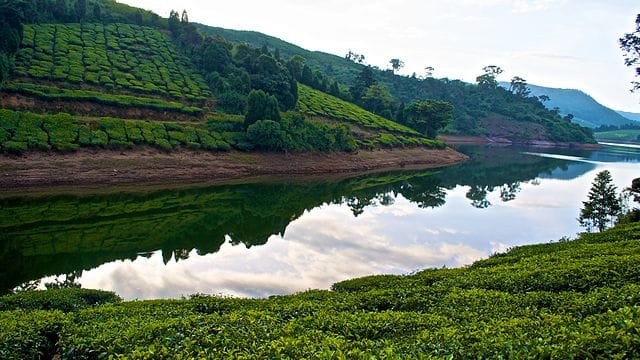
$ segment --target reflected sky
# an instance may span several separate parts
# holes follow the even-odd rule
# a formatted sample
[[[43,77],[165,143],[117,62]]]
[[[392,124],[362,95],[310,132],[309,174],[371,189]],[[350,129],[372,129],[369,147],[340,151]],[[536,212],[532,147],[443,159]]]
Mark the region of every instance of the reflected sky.
[[[518,245],[555,241],[564,236],[574,237],[581,230],[576,219],[596,173],[605,169],[610,170],[618,189],[628,186],[633,178],[639,177],[638,154],[624,156],[637,160],[629,162],[611,162],[618,149],[607,149],[607,153],[589,157],[573,156],[546,150],[529,156],[559,156],[571,163],[520,183],[520,190],[514,200],[503,202],[497,187],[485,197],[491,205],[482,209],[471,206],[471,200],[467,196],[471,186],[458,185],[446,190],[446,204],[436,208],[421,208],[399,194],[390,205],[373,204],[356,218],[346,204],[325,205],[309,210],[288,225],[284,235],[272,235],[266,244],[249,248],[225,242],[217,253],[199,256],[192,250],[187,259],[171,260],[165,265],[160,251],[145,257],[105,264],[83,273],[80,282],[84,287],[110,290],[127,299],[174,298],[197,293],[218,294],[245,297],[264,297],[277,294],[286,294],[312,289],[326,289],[338,281],[371,274],[403,274],[430,267],[458,267]]]

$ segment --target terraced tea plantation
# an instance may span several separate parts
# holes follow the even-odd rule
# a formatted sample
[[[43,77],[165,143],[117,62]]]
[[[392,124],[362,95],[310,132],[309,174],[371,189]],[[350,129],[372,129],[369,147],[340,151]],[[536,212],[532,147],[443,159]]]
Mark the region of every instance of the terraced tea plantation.
[[[376,130],[383,130],[401,134],[419,136],[419,133],[407,127],[374,114],[359,107],[353,104],[314,89],[302,84],[298,84],[298,107],[300,111],[308,115],[315,115],[332,119],[347,121],[357,125]]]
[[[75,150],[81,147],[125,148],[137,145],[150,145],[166,150],[179,146],[195,149],[216,150],[229,150],[237,137],[244,135],[239,133],[210,131],[203,127],[194,125],[190,126],[170,122],[140,121],[105,118],[84,121],[73,117],[67,114],[47,115],[41,115],[25,112],[15,112],[8,110],[0,110],[0,150],[7,152],[18,153],[33,149],[66,151]]]
[[[25,26],[22,48],[17,56],[15,73],[16,77],[53,81],[70,85],[86,84],[110,90],[162,96],[197,101],[203,100],[211,95],[201,76],[191,69],[189,61],[178,53],[170,39],[155,29],[125,24],[41,24]]]

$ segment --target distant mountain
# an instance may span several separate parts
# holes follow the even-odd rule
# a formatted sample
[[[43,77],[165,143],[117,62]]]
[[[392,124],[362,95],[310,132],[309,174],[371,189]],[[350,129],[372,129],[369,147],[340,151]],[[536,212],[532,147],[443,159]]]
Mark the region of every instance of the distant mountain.
[[[531,90],[531,95],[537,96],[546,95],[551,99],[543,104],[548,108],[552,109],[556,107],[560,109],[560,115],[565,115],[570,114],[574,115],[573,122],[586,127],[595,128],[604,125],[612,125],[617,126],[632,123],[632,121],[615,111],[599,103],[589,95],[579,90],[571,89],[563,89],[543,87],[529,84],[528,86]],[[502,81],[501,86],[508,88],[510,84]]]
[[[634,113],[621,111],[617,111],[618,113],[628,119],[635,121],[640,122],[640,113]]]

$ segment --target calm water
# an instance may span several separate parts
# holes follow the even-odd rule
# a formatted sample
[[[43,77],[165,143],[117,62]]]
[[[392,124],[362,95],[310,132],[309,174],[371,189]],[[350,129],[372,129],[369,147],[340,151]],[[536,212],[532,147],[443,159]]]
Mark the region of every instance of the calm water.
[[[65,279],[65,273],[84,287],[111,290],[128,299],[173,298],[199,293],[254,297],[291,293],[312,288],[327,288],[337,281],[370,274],[402,274],[429,267],[461,266],[516,245],[554,241],[581,232],[576,219],[596,172],[609,169],[619,189],[628,186],[633,178],[640,177],[640,148],[608,146],[599,151],[582,151],[469,147],[459,149],[472,157],[463,165],[436,170],[378,174],[337,181],[297,182],[222,186],[184,190],[168,190],[148,193],[84,196],[14,197],[0,192],[0,293],[29,281],[42,280],[40,284]]]

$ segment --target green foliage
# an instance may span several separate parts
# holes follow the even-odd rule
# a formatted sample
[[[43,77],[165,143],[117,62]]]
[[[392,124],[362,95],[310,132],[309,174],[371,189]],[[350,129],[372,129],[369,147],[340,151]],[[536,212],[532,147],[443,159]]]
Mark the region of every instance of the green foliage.
[[[640,356],[640,307],[640,273],[637,266],[640,254],[640,224],[629,224],[601,233],[585,235],[574,241],[518,247],[461,269],[432,269],[405,276],[373,276],[336,283],[331,291],[311,291],[259,300],[196,296],[191,299],[121,302],[74,310],[68,313],[57,311],[0,311],[0,354],[7,358],[33,357],[52,350],[57,341],[60,353],[83,359],[99,355],[104,357],[243,358],[488,358],[636,358]]]
[[[201,115],[204,111],[200,108],[187,106],[181,103],[152,98],[145,98],[129,95],[115,95],[92,91],[84,90],[74,90],[41,85],[18,83],[13,83],[8,86],[6,90],[13,92],[34,96],[42,99],[56,101],[90,101],[102,104],[128,108],[145,108],[162,111],[167,111],[185,114],[195,116]]]
[[[298,107],[304,114],[326,117],[332,119],[347,121],[368,128],[380,130],[384,130],[409,135],[419,135],[417,132],[404,126],[371,113],[355,105],[318,91],[304,85],[299,85],[299,94]]]
[[[588,196],[588,201],[583,202],[583,207],[580,214],[579,223],[590,231],[595,226],[601,233],[609,224],[613,224],[617,218],[621,213],[622,208],[620,199],[616,191],[611,174],[607,169],[598,173],[595,178]]]
[[[193,101],[201,101],[211,95],[202,77],[192,70],[187,59],[179,54],[170,39],[155,29],[125,24],[81,24],[48,24],[28,25],[25,29],[25,36],[16,66],[16,72],[38,80],[49,80],[70,84],[88,83],[92,86],[139,94],[164,96]]]
[[[51,289],[44,291],[28,291],[7,295],[0,297],[0,311],[8,311],[19,310],[23,311],[44,310],[59,310],[65,312],[74,311],[83,308],[100,305],[108,303],[115,303],[122,300],[114,293],[99,290],[95,290],[76,288],[64,288],[62,289]]]
[[[405,118],[406,125],[422,133],[431,138],[435,138],[438,130],[443,128],[453,120],[453,106],[447,102],[435,100],[427,100],[413,103],[405,109],[404,120]]]
[[[157,122],[103,118],[98,120],[84,121],[63,113],[55,115],[41,115],[25,112],[18,112],[7,110],[0,110],[0,149],[7,152],[18,153],[32,149],[41,150],[73,151],[81,147],[122,148],[128,148],[137,145],[155,146],[165,150],[170,150],[177,146],[182,146],[194,149],[219,150],[225,151],[230,149],[229,143],[223,139],[220,129],[214,127],[210,130],[166,122]]]
[[[252,90],[249,94],[247,101],[247,108],[244,121],[245,128],[247,128],[259,120],[272,120],[277,122],[281,119],[278,108],[278,103],[275,96],[266,94],[263,90]]]

